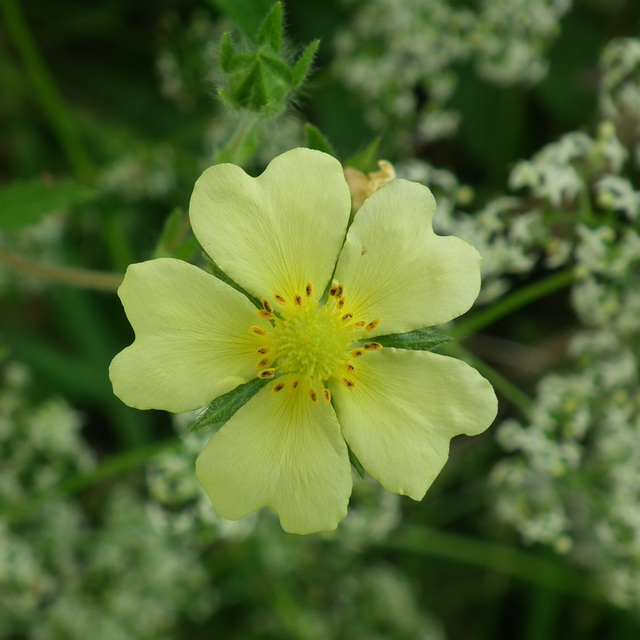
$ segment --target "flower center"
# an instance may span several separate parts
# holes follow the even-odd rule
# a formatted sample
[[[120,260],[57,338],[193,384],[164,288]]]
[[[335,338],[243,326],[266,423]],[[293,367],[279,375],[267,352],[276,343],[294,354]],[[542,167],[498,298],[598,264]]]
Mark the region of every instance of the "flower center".
[[[294,296],[293,300],[287,300],[279,294],[274,294],[272,303],[263,298],[263,308],[257,312],[260,317],[272,322],[272,329],[266,331],[258,327],[251,327],[252,332],[265,337],[263,344],[257,351],[260,359],[256,366],[259,370],[258,377],[265,379],[277,378],[271,390],[277,393],[288,387],[289,391],[304,390],[314,403],[318,401],[318,391],[324,401],[330,401],[331,395],[326,382],[333,376],[349,389],[355,388],[356,384],[353,379],[356,368],[352,361],[370,351],[383,349],[381,345],[375,342],[360,343],[363,335],[377,327],[381,323],[379,319],[369,322],[355,319],[347,309],[342,285],[331,286],[326,302],[318,303],[312,299],[313,287],[310,282],[303,293]]]

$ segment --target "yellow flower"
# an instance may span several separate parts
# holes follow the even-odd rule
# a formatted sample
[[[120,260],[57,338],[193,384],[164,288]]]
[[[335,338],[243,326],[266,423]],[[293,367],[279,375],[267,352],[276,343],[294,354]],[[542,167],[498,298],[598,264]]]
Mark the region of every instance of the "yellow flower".
[[[136,334],[135,342],[115,357],[109,371],[116,395],[132,407],[179,412],[198,408],[257,376],[268,381],[210,440],[196,462],[196,472],[217,511],[227,519],[238,519],[266,505],[276,510],[285,531],[303,533],[334,529],[346,514],[352,483],[347,443],[367,471],[389,490],[420,500],[447,460],[450,438],[461,433],[472,435],[485,431],[496,415],[496,399],[490,384],[466,363],[434,353],[382,347],[375,337],[406,332],[446,322],[468,310],[479,293],[481,258],[474,248],[457,238],[436,236],[430,226],[436,203],[426,186],[395,179],[368,197],[347,233],[351,205],[349,189],[338,160],[318,151],[297,148],[274,159],[260,177],[252,178],[236,165],[222,164],[207,169],[196,184],[189,209],[193,230],[204,249],[228,276],[263,303],[258,310],[245,295],[197,267],[174,259],[158,259],[130,266],[118,294]]]

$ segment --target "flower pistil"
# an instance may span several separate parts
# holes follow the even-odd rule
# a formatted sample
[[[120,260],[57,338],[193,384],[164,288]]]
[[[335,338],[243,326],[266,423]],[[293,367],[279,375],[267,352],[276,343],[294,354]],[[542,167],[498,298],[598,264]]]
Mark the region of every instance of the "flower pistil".
[[[355,318],[353,313],[345,309],[346,300],[342,283],[331,286],[325,300],[317,301],[313,296],[314,286],[307,282],[303,294],[295,294],[290,302],[277,292],[273,295],[277,308],[266,298],[262,300],[262,308],[256,314],[261,318],[271,322],[272,330],[251,327],[251,331],[265,337],[257,352],[261,359],[257,363],[258,377],[263,379],[278,378],[271,390],[275,394],[287,388],[292,392],[301,388],[315,404],[321,397],[326,403],[332,399],[326,381],[335,376],[348,390],[357,387],[353,375],[357,370],[352,361],[370,351],[382,350],[382,345],[376,342],[363,342],[363,336],[377,327],[381,323],[379,318],[369,322]]]

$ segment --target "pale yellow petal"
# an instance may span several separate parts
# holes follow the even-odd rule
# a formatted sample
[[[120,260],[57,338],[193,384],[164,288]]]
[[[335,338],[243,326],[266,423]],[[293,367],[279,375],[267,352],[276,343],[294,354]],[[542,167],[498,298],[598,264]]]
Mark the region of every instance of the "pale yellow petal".
[[[346,513],[352,482],[347,450],[332,405],[320,401],[314,404],[306,393],[282,391],[276,394],[271,391],[275,383],[271,383],[240,409],[220,431],[212,437],[196,462],[197,475],[217,511],[226,519],[237,520],[264,506],[271,507],[278,513],[283,529],[289,532],[303,534],[335,529]]]
[[[448,459],[450,438],[459,434],[476,435],[488,428],[496,416],[497,401],[491,385],[476,371],[462,361],[432,353],[385,348],[381,351],[368,353],[357,361],[357,371],[350,375],[357,385],[349,390],[339,383],[331,383],[331,391],[345,439],[366,470],[388,490],[420,501]]]
[[[206,170],[196,183],[190,205],[190,217],[195,234],[205,250],[232,279],[258,298],[266,297],[272,301],[276,293],[291,301],[296,294],[303,294],[306,284],[311,282],[316,298],[322,293],[333,271],[338,253],[343,242],[350,211],[350,194],[340,163],[334,158],[318,151],[300,148],[287,152],[275,158],[258,178],[251,178],[239,167],[229,164],[216,165]]]
[[[198,408],[255,376],[260,337],[250,331],[251,326],[269,327],[268,323],[257,317],[255,307],[241,294],[211,275],[192,265],[175,259],[164,258],[131,265],[118,292],[136,336],[136,340],[113,359],[109,371],[115,394],[126,404],[139,409],[161,409],[177,412]]]
[[[435,211],[435,202],[429,190],[424,186],[404,180],[393,180],[370,196],[356,215],[339,258],[334,281],[344,284],[345,310],[353,313],[356,318],[369,322],[381,318],[380,324],[370,336],[406,332],[446,322],[460,315],[469,309],[479,293],[481,257],[473,247],[458,238],[437,236],[430,225]]]

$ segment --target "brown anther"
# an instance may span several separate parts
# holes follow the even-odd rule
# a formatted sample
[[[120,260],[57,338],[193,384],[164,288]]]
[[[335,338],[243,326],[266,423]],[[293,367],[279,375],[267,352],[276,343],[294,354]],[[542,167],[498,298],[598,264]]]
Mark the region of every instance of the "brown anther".
[[[351,389],[355,388],[356,385],[354,381],[350,379],[346,378],[342,378],[340,381],[345,387],[351,390]]]
[[[261,300],[264,310],[271,314],[273,311],[273,309],[268,300],[266,298]]]
[[[356,370],[355,366],[350,363],[346,362],[348,363],[345,363],[345,368],[350,372],[355,372]]]
[[[353,327],[356,329],[363,329],[366,325],[367,324],[366,321],[359,321],[355,323],[354,323]]]
[[[256,326],[252,326],[250,329],[251,331],[257,335],[265,335],[266,333],[266,331],[265,330],[261,328]]]
[[[344,288],[342,284],[338,284],[336,289],[335,296],[335,297],[339,298],[342,297],[344,289]]]
[[[324,401],[328,403],[329,402],[331,401],[331,394],[329,390],[330,389],[324,388],[322,390],[322,397]]]
[[[264,346],[257,349],[257,353],[259,354],[264,355],[270,352],[270,347],[266,346]]]
[[[257,311],[257,315],[263,319],[267,320],[271,320],[274,318],[273,314],[265,309],[260,309],[262,310]]]
[[[361,348],[358,348],[351,351],[351,356],[355,358],[361,357],[365,352],[365,350]]]
[[[305,287],[305,293],[307,297],[311,297],[313,293],[313,288],[311,283],[307,283]]]
[[[263,369],[268,366],[270,362],[270,358],[264,358],[258,362],[256,366],[257,369]]]
[[[366,325],[366,331],[370,332],[371,331],[378,327],[381,322],[381,318],[377,318]]]
[[[281,305],[286,305],[286,301],[284,297],[278,294],[274,294],[274,299]]]
[[[311,388],[309,391],[309,395],[311,400],[315,403],[316,403],[318,399],[318,395],[315,389]]]
[[[294,302],[296,306],[302,306],[302,297],[298,294],[296,294],[294,298]]]
[[[338,299],[336,303],[336,307],[339,311],[340,310],[344,307],[345,303],[345,299],[346,298],[342,297]]]
[[[274,377],[275,373],[275,368],[270,368],[262,370],[258,374],[258,378],[265,379],[269,379]]]
[[[377,351],[382,349],[383,347],[382,345],[376,342],[368,342],[363,345],[364,349],[368,351]]]
[[[340,319],[341,322],[347,322],[353,318],[353,314],[351,313],[345,313]]]
[[[290,386],[290,391],[294,391],[298,386],[300,381],[298,379],[294,379],[296,380],[293,380]]]
[[[332,285],[329,290],[329,294],[331,297],[335,297],[338,289],[338,285]]]
[[[283,382],[279,382],[273,387],[272,392],[273,393],[277,393],[284,389],[285,385]]]

